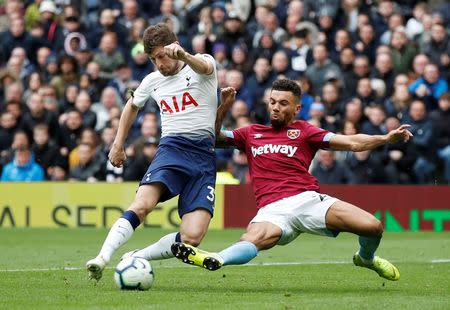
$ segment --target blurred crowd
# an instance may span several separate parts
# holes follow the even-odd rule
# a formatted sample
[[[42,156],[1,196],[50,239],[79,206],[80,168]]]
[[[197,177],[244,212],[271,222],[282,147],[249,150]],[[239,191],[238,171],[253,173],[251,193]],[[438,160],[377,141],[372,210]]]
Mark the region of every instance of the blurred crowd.
[[[450,36],[450,3],[446,1],[386,0],[236,0],[224,1],[200,0],[53,0],[0,0],[0,168],[2,181],[72,180],[117,182],[141,179],[157,150],[160,132],[159,107],[151,101],[140,111],[127,140],[126,152],[128,159],[124,167],[116,168],[109,163],[107,156],[118,127],[121,111],[129,95],[127,90],[136,88],[140,81],[155,68],[144,52],[142,35],[147,26],[162,22],[167,23],[178,36],[180,44],[191,53],[209,53],[216,59],[219,88],[231,86],[237,90],[236,101],[222,127],[229,130],[255,123],[270,124],[266,108],[272,82],[284,76],[298,81],[303,91],[302,108],[297,117],[324,129],[343,134],[384,134],[402,124],[410,124],[414,137],[410,143],[398,143],[360,153],[320,151],[310,171],[324,184],[450,184]],[[217,150],[220,183],[249,183],[246,155],[236,150]]]

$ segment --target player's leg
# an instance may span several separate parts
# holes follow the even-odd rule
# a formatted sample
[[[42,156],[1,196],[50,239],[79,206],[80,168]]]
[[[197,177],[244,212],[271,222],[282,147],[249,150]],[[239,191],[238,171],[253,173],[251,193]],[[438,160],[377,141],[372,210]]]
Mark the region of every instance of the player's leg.
[[[256,257],[259,251],[269,249],[276,245],[283,234],[281,228],[274,224],[269,222],[255,222],[249,224],[245,233],[241,236],[240,241],[234,244],[218,253],[222,260],[224,265],[235,265],[244,264]]]
[[[165,185],[158,182],[151,184],[140,186],[133,202],[125,213],[114,223],[109,232],[97,257],[88,261],[86,265],[89,272],[89,278],[98,280],[101,278],[103,269],[110,260],[115,251],[129,240],[135,229],[145,218],[147,214],[151,212],[157,203],[161,195],[165,189]]]
[[[341,201],[337,201],[332,204],[327,213],[325,218],[327,230],[338,232],[350,232],[358,235],[360,247],[354,258],[355,265],[372,269],[376,271],[380,276],[390,280],[398,280],[399,273],[396,267],[386,260],[375,256],[375,252],[377,249],[381,240],[383,229],[381,222],[371,214],[351,204]]]
[[[175,232],[164,236],[155,243],[143,249],[129,252],[124,254],[123,258],[128,256],[141,257],[150,260],[157,260],[170,258],[174,257],[170,247],[176,242],[182,242],[196,246],[200,243],[206,233],[211,217],[211,213],[204,209],[197,209],[193,211],[183,215],[180,227],[180,232]]]
[[[276,245],[282,234],[281,228],[269,222],[250,223],[245,233],[241,236],[240,240],[229,247],[217,253],[206,252],[184,243],[176,243],[172,246],[172,250],[175,256],[186,263],[202,267],[209,270],[217,270],[223,265],[240,265],[248,262],[258,255],[258,250],[268,249]]]

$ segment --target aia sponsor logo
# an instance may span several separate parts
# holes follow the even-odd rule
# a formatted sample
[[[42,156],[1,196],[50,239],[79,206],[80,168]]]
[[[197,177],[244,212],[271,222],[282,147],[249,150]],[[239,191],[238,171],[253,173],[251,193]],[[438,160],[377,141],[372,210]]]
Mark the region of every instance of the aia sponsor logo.
[[[295,139],[299,137],[301,132],[299,129],[291,129],[287,130],[287,137],[291,139]]]
[[[192,105],[196,107],[198,106],[198,104],[189,92],[185,92],[185,94],[184,92],[179,106],[179,104],[176,97],[172,95],[172,103],[164,101],[163,99],[160,103],[161,114],[169,113],[172,114],[172,113],[176,113],[182,111],[184,111],[188,105]]]

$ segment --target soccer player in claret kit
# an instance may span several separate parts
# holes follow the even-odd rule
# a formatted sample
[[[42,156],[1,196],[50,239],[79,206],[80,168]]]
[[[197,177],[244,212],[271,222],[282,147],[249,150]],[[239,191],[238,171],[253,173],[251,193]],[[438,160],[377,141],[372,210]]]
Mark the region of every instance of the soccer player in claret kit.
[[[192,55],[184,51],[177,41],[176,36],[165,23],[161,23],[145,29],[143,40],[145,51],[158,70],[146,76],[127,103],[121,116],[118,132],[109,155],[110,162],[117,167],[122,166],[126,159],[124,143],[131,125],[135,119],[138,111],[151,96],[158,104],[160,109],[162,128],[162,137],[155,157],[147,171],[144,175],[134,200],[127,210],[112,226],[98,255],[86,263],[90,279],[100,280],[104,268],[118,248],[128,241],[136,228],[154,208],[158,202],[167,200],[179,194],[178,211],[181,218],[180,231],[163,236],[160,240],[144,249],[125,253],[123,257],[134,256],[154,260],[174,257],[170,248],[174,242],[178,241],[197,246],[204,237],[213,213],[215,194],[215,178],[216,170],[214,145],[215,139],[215,122],[217,110],[217,79],[215,59],[207,54]]]
[[[401,140],[408,141],[412,135],[407,129],[410,125],[403,125],[385,135],[338,135],[313,126],[303,121],[295,121],[295,116],[300,110],[301,89],[293,80],[284,79],[273,82],[268,107],[271,123],[270,127],[257,124],[231,131],[222,132],[216,135],[216,147],[234,146],[246,152],[252,184],[256,198],[258,213],[252,220],[238,242],[218,253],[210,253],[180,242],[172,244],[172,251],[175,256],[186,263],[200,266],[209,270],[215,270],[224,265],[244,264],[256,257],[259,251],[268,249],[276,245],[286,245],[303,233],[335,237],[341,232],[350,232],[358,235],[360,248],[353,257],[353,262],[357,266],[373,269],[382,277],[391,280],[398,280],[400,276],[398,269],[388,261],[374,255],[382,237],[383,229],[381,222],[369,213],[353,205],[319,192],[318,182],[308,171],[311,162],[318,149],[325,148],[335,150],[358,151],[369,150],[387,143],[394,143]],[[230,107],[225,99],[218,112],[216,122],[220,122]]]

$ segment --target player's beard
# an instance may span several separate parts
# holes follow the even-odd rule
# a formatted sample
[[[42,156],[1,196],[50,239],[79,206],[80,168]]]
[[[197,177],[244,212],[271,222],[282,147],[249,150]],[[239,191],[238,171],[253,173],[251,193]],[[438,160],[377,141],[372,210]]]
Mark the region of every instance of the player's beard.
[[[278,119],[271,119],[271,123],[273,127],[278,128],[282,128],[286,126],[287,125],[286,121]]]

